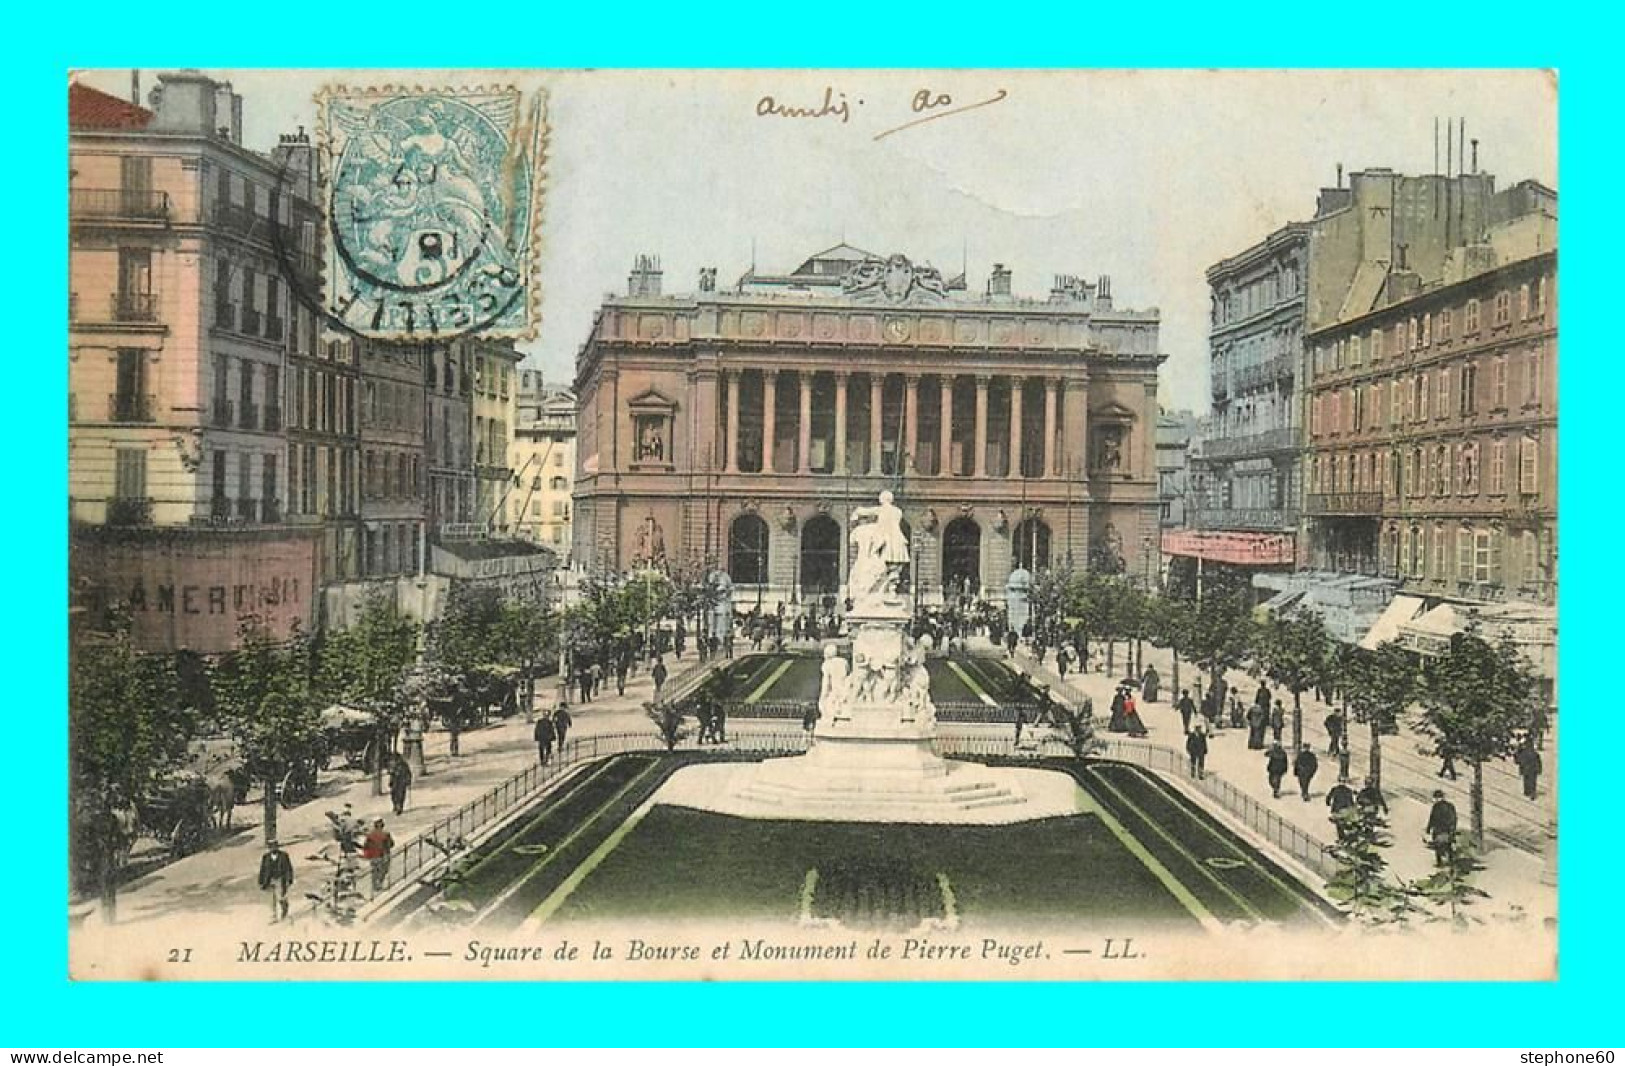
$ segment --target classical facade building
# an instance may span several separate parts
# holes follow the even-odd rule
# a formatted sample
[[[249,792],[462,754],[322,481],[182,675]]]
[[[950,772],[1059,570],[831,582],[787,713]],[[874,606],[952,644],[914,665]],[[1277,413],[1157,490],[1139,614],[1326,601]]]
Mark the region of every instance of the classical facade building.
[[[517,415],[508,463],[514,472],[514,486],[510,496],[513,529],[520,538],[545,545],[562,556],[570,554],[572,542],[573,481],[575,469],[576,396],[568,389],[550,387],[539,371],[521,370],[518,391]]]
[[[359,342],[362,385],[360,432],[362,469],[360,505],[364,529],[362,575],[373,578],[422,572],[426,564],[426,503],[425,490],[427,406],[425,365],[434,355],[429,346],[364,340]]]
[[[1531,182],[1508,191],[1527,198],[1533,209],[1460,251],[1446,266],[1444,283],[1424,288],[1413,280],[1399,285],[1382,307],[1310,333],[1311,378],[1306,497],[1309,560],[1316,569],[1387,577],[1399,583],[1397,610],[1385,616],[1387,630],[1426,652],[1451,630],[1439,624],[1471,614],[1550,623],[1556,594],[1557,436],[1555,196]],[[1538,663],[1548,659],[1552,635],[1531,636],[1526,625],[1522,631]]]
[[[1189,520],[1188,507],[1190,495],[1189,460],[1190,445],[1197,428],[1197,418],[1190,411],[1163,412],[1157,417],[1156,446],[1160,524],[1163,529],[1185,528]]]
[[[427,476],[426,513],[432,539],[449,530],[455,533],[474,524],[474,455],[472,410],[474,383],[472,357],[467,345],[455,343],[430,349],[425,367],[426,414],[425,443]]]
[[[845,245],[816,254],[787,275],[746,275],[731,292],[717,291],[715,270],[702,270],[696,294],[663,296],[658,261],[640,256],[626,295],[606,301],[577,360],[578,428],[574,534],[576,562],[589,567],[722,565],[738,584],[765,597],[837,593],[846,568],[848,512],[888,488],[897,492],[914,544],[916,594],[1001,590],[1010,569],[1072,566],[1136,571],[1155,550],[1159,518],[1155,439],[1159,315],[1113,307],[1109,281],[1057,276],[1047,300],[1018,299],[1009,270],[996,264],[983,294],[969,297],[964,283],[897,254],[884,259]]]

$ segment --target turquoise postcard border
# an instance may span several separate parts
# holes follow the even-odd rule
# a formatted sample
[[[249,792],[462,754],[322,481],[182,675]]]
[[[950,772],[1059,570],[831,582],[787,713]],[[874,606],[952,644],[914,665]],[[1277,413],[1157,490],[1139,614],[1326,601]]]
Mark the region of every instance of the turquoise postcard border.
[[[1296,5],[790,5],[500,6],[288,4],[235,8],[151,1],[137,6],[82,2],[14,18],[11,188],[19,247],[14,251],[11,355],[20,366],[10,414],[14,590],[5,622],[12,679],[9,773],[0,776],[0,798],[9,824],[2,1044],[52,1047],[610,1044],[1240,1045],[1337,1044],[1577,1046],[1619,1035],[1615,996],[1607,996],[1619,952],[1616,734],[1604,667],[1611,623],[1614,449],[1622,393],[1603,330],[1615,222],[1604,200],[1616,153],[1611,17],[1562,4],[1419,5],[1402,11]],[[1401,985],[918,984],[894,985],[291,984],[107,985],[68,983],[65,974],[65,524],[66,79],[71,66],[223,67],[1064,66],[1516,66],[1560,69],[1562,282],[1560,610],[1563,719],[1560,980],[1545,984]]]

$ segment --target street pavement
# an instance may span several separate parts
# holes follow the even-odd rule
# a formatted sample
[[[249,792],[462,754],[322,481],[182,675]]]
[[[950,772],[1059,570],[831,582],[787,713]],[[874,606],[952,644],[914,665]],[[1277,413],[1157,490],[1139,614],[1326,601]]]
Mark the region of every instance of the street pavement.
[[[1492,896],[1479,907],[1481,916],[1512,913],[1514,906],[1532,921],[1555,919],[1555,736],[1555,727],[1547,736],[1542,756],[1545,766],[1534,801],[1523,797],[1521,779],[1509,761],[1485,766],[1486,867],[1474,881]],[[1381,738],[1383,789],[1390,811],[1388,819],[1392,843],[1386,854],[1392,873],[1407,880],[1424,877],[1434,869],[1434,857],[1424,843],[1433,790],[1442,789],[1457,808],[1461,830],[1470,828],[1470,767],[1458,760],[1458,780],[1437,777],[1438,759],[1421,754],[1430,740],[1403,724],[1397,734]],[[1325,795],[1338,779],[1338,758],[1327,753],[1328,737],[1322,722],[1330,709],[1306,692],[1302,700],[1303,740],[1316,752],[1320,765],[1305,802],[1290,771],[1279,798],[1272,796],[1266,777],[1265,752],[1247,749],[1247,729],[1225,728],[1212,733],[1205,767],[1322,843],[1335,839]],[[1160,700],[1152,705],[1139,698],[1136,704],[1152,743],[1183,753],[1185,737],[1172,686],[1172,655],[1147,644],[1144,661],[1157,668],[1163,686]],[[1125,645],[1118,644],[1114,672],[1069,673],[1063,683],[1091,697],[1098,721],[1104,723],[1117,680],[1127,674]],[[1370,752],[1367,729],[1356,722],[1351,740],[1350,786],[1357,792],[1364,782]],[[1061,683],[1050,654],[1041,667],[1025,645],[1015,655],[1021,668],[1050,683]],[[1229,671],[1225,678],[1246,705],[1252,700],[1259,683],[1242,671]],[[1290,751],[1292,696],[1272,684],[1271,691],[1288,708],[1283,743]],[[1179,681],[1194,694],[1198,668],[1182,659]],[[992,644],[972,642],[978,654],[993,654]],[[1104,648],[1091,647],[1096,659],[1103,659]]]
[[[290,898],[296,912],[310,909],[303,892],[316,890],[329,871],[315,853],[334,850],[326,812],[350,803],[358,819],[383,818],[398,847],[535,761],[529,716],[518,715],[461,735],[459,757],[449,756],[449,735],[436,730],[426,737],[427,773],[416,774],[404,814],[393,815],[388,795],[374,795],[371,775],[341,769],[324,774],[317,798],[277,814],[277,835],[294,862],[296,879]],[[139,877],[120,891],[118,925],[208,920],[260,935],[276,930],[256,878],[263,845],[258,797],[235,810],[233,831],[204,850]],[[1486,768],[1486,821],[1491,830],[1485,870],[1476,881],[1494,897],[1483,909],[1494,913],[1515,905],[1537,921],[1555,917],[1555,891],[1552,885],[1555,804],[1551,792],[1555,743],[1548,738],[1541,794],[1535,801],[1524,799],[1516,772],[1499,766]],[[1425,876],[1434,866],[1422,839],[1433,788],[1443,788],[1458,807],[1462,828],[1469,826],[1467,767],[1456,783],[1433,777],[1434,761],[1417,753],[1423,739],[1402,728],[1400,735],[1383,738],[1384,778],[1394,845],[1387,852],[1392,870],[1404,879]],[[1264,776],[1264,753],[1246,749],[1246,730],[1224,729],[1212,735],[1207,768],[1319,840],[1332,839],[1325,794],[1336,780],[1337,758],[1325,754],[1324,707],[1307,694],[1303,702],[1304,736],[1322,758],[1306,803],[1290,777],[1280,799],[1272,797]],[[570,703],[575,738],[652,731],[642,706],[654,693],[647,669],[630,677],[624,697],[616,694],[612,683],[590,704]],[[1183,752],[1183,732],[1173,701],[1166,699],[1139,708],[1152,743]],[[1064,684],[1090,696],[1102,721],[1123,664],[1120,655],[1115,674],[1071,672]],[[1057,684],[1052,656],[1041,667],[1025,647],[1016,654],[1020,668]],[[1157,665],[1167,695],[1173,686],[1169,654],[1147,647],[1146,662]],[[1356,727],[1351,784],[1358,790],[1366,759],[1364,733]],[[729,733],[784,730],[786,722],[733,721]],[[671,664],[672,684],[697,665],[694,654]],[[1242,672],[1228,676],[1248,701],[1257,685]],[[536,709],[552,709],[557,689],[545,682]],[[1004,656],[1003,651],[978,638],[971,646],[977,654]],[[1181,663],[1181,682],[1192,686],[1196,667]],[[82,925],[88,932],[102,922],[94,912]],[[968,727],[975,733],[1008,730],[1006,726]]]

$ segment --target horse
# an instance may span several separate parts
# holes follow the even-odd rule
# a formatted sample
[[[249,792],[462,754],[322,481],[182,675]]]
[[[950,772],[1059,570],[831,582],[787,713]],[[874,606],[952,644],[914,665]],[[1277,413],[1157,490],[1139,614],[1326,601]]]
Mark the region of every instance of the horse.
[[[218,829],[231,829],[234,808],[237,796],[237,785],[227,773],[221,772],[209,775],[205,780],[207,808],[213,828]]]

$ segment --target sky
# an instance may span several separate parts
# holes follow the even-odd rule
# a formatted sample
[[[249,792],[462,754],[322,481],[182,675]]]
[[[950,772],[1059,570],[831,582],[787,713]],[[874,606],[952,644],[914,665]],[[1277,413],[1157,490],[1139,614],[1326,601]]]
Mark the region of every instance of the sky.
[[[994,262],[1013,269],[1016,294],[1042,299],[1054,274],[1110,275],[1117,308],[1161,309],[1162,405],[1203,412],[1208,404],[1206,268],[1289,222],[1311,218],[1318,189],[1335,183],[1336,167],[1427,173],[1435,169],[1435,118],[1464,118],[1480,164],[1503,187],[1530,177],[1557,189],[1556,77],[1540,71],[1343,72],[997,71],[511,71],[359,72],[210,70],[244,96],[245,145],[267,151],[284,131],[316,128],[315,94],[326,84],[510,85],[546,91],[549,129],[542,221],[542,333],[520,346],[549,379],[566,382],[605,294],[624,292],[635,255],[659,255],[667,293],[694,291],[700,267],[715,266],[724,289],[755,263],[761,272],[787,272],[813,253],[843,241],[884,256],[897,251],[953,277],[965,262],[971,292],[981,292]],[[80,74],[87,84],[128,97],[129,70]],[[819,118],[759,113],[784,108],[834,111]],[[143,71],[143,94],[156,83],[156,71]],[[887,134],[906,122],[940,116]]]

